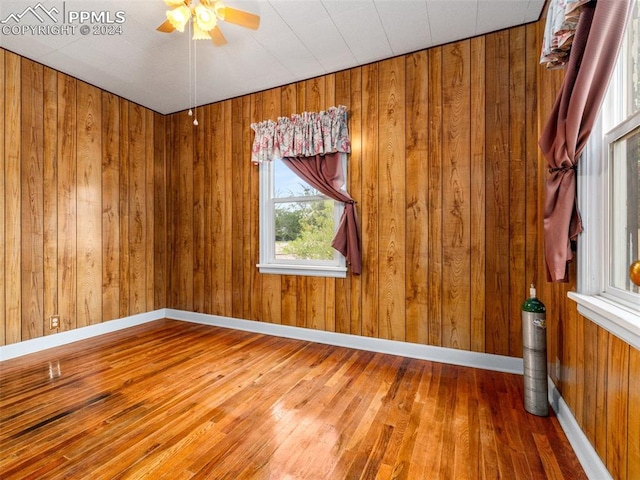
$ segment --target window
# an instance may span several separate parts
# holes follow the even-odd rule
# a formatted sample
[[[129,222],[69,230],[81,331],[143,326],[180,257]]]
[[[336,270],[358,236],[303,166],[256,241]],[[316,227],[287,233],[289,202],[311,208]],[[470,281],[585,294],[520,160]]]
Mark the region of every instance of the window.
[[[609,191],[608,196],[608,256],[609,260],[606,270],[608,279],[605,284],[605,291],[620,300],[632,303],[637,303],[639,288],[629,280],[628,269],[632,262],[640,259],[638,240],[640,214],[638,199],[640,152],[640,115],[636,114],[608,134],[605,143],[608,147]]]
[[[578,167],[578,200],[585,228],[579,239],[578,268],[578,293],[569,296],[577,301],[579,312],[640,349],[640,289],[629,280],[628,270],[631,263],[640,258],[640,203],[638,191],[640,184],[640,21],[637,0],[620,54],[600,115]]]
[[[272,161],[260,163],[260,262],[258,266],[261,273],[291,274],[336,277],[346,277],[345,258],[330,246],[341,217],[344,206],[319,192],[292,171],[279,158]],[[342,158],[344,170],[346,153]]]

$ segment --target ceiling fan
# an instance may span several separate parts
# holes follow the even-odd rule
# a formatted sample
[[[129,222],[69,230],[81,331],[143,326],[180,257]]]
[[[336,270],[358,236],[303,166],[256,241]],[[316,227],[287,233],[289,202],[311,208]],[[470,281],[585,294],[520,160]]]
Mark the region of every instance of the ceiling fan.
[[[193,33],[193,39],[211,39],[216,46],[221,46],[228,43],[218,25],[219,20],[255,30],[259,28],[260,16],[251,13],[225,6],[221,0],[171,0],[163,0],[167,5],[172,8],[166,12],[167,20],[157,27],[158,32],[170,33],[176,30],[182,33],[186,24],[192,19]]]

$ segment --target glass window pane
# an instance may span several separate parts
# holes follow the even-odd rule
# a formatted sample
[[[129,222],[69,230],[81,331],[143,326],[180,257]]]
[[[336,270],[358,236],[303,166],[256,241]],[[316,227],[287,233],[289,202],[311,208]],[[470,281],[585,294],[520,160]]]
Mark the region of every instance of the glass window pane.
[[[612,144],[611,183],[610,224],[611,228],[610,233],[610,282],[613,287],[632,292],[638,292],[639,288],[629,281],[628,269],[631,263],[640,258],[639,234],[640,218],[640,210],[638,190],[640,183],[639,173],[640,157],[640,128],[636,128],[624,137]]]
[[[275,204],[275,260],[333,260],[335,251],[330,245],[334,235],[334,201],[328,199],[299,202],[283,202]]]
[[[317,191],[285,165],[280,159],[276,159],[273,161],[274,173],[274,198],[279,198],[298,197],[316,195],[320,194]]]

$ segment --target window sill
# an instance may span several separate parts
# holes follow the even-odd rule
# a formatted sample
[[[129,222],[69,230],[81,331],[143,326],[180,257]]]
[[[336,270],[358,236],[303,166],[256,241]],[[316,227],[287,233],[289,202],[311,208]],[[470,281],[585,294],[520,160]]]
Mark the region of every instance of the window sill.
[[[616,336],[628,343],[637,349],[640,349],[640,315],[629,309],[621,306],[599,295],[591,295],[581,294],[574,292],[569,292],[567,296],[578,304],[578,312],[582,315]]]
[[[257,264],[260,273],[267,274],[293,275],[306,276],[314,276],[340,278],[346,278],[347,274],[346,267],[309,266],[278,264]]]

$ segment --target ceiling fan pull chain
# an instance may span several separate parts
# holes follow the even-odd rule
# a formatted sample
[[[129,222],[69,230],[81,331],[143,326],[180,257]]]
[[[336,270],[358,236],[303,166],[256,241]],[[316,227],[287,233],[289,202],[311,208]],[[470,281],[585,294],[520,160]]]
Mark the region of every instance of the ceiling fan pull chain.
[[[197,41],[194,45],[194,86],[193,84],[194,92],[194,119],[193,123],[196,127],[198,125],[197,114]]]
[[[188,51],[189,55],[188,62],[188,68],[189,72],[188,74],[189,78],[188,80],[189,84],[188,89],[189,87],[189,97],[188,104],[193,106],[192,99],[192,70],[193,66],[192,51],[192,43],[191,36],[192,36],[191,32],[192,26],[190,21],[189,26],[188,44]],[[192,116],[193,112],[190,106],[188,113],[189,116]]]

